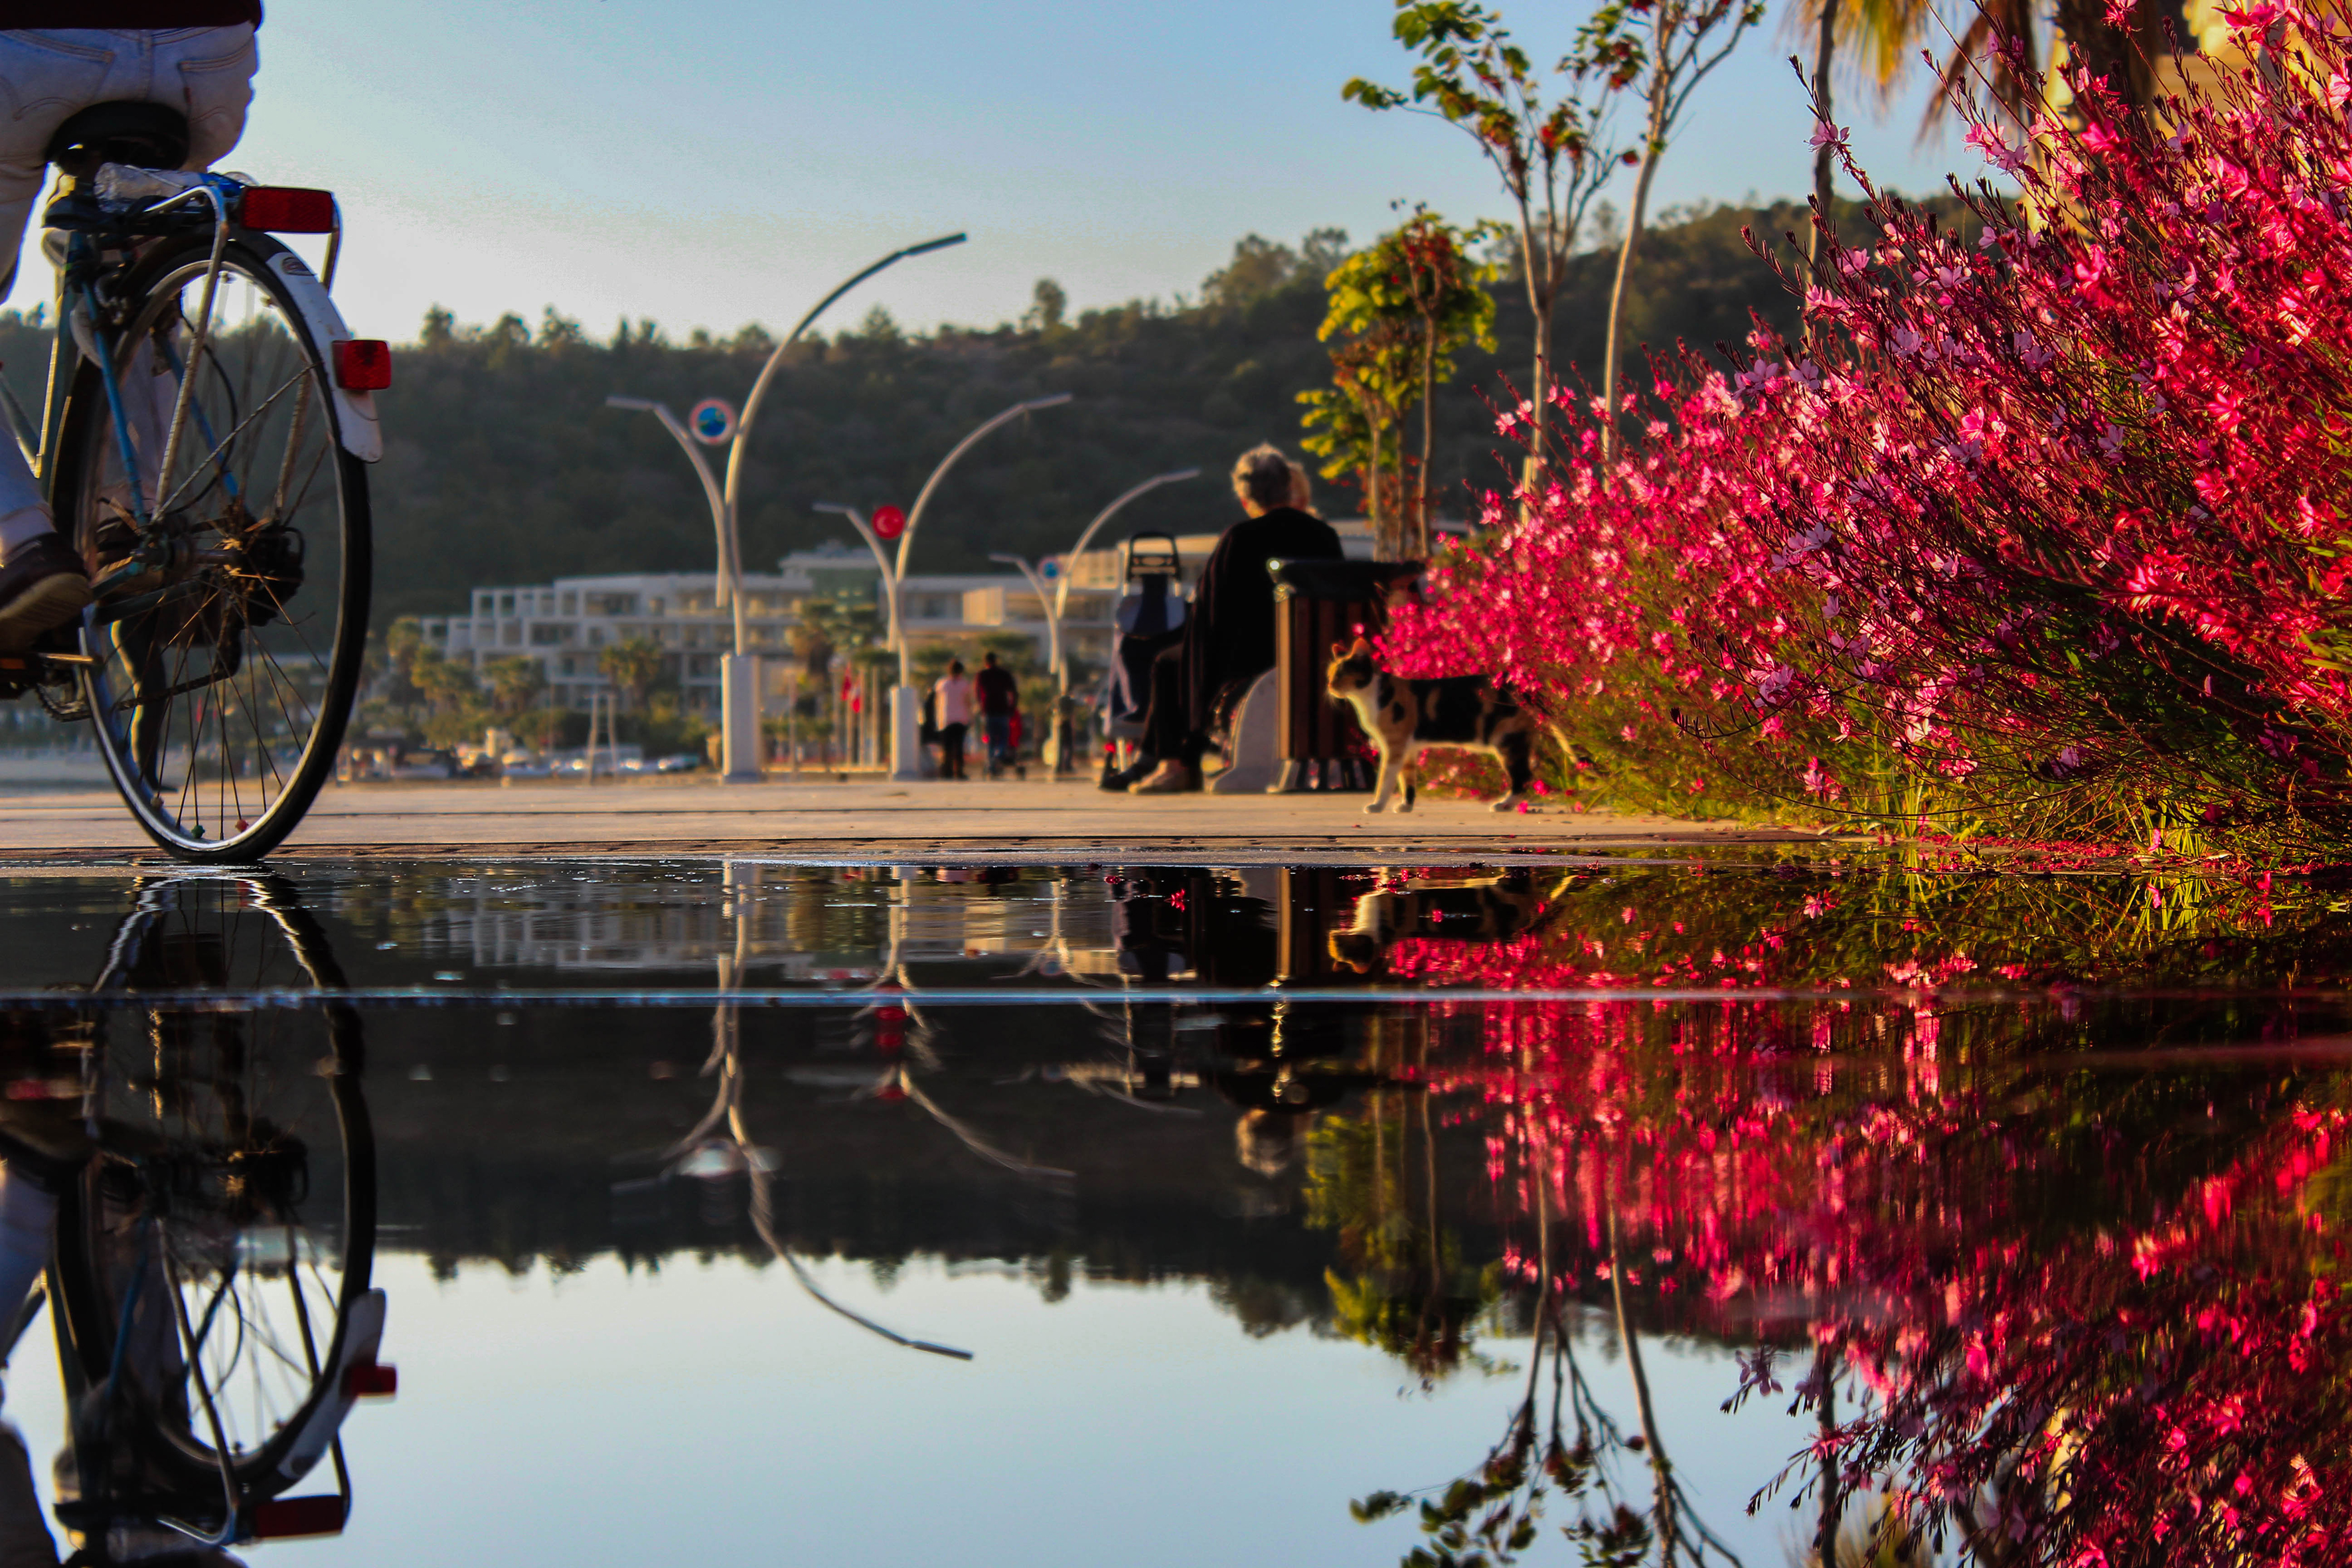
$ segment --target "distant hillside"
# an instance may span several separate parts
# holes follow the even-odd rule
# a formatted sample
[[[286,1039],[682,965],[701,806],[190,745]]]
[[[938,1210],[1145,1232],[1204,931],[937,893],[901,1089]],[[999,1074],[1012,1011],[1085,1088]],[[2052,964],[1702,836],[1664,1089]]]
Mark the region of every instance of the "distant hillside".
[[[1023,325],[908,336],[877,310],[828,340],[797,345],[763,415],[749,460],[744,545],[749,566],[847,530],[809,510],[814,500],[908,505],[937,459],[971,426],[1013,401],[1067,390],[1076,401],[996,436],[967,457],[935,501],[916,556],[919,570],[982,569],[989,551],[1057,551],[1113,495],[1156,471],[1197,465],[1206,478],[1155,493],[1123,514],[1129,525],[1193,531],[1223,526],[1232,510],[1219,477],[1245,447],[1265,438],[1297,450],[1299,392],[1328,382],[1328,360],[1314,333],[1323,312],[1321,273],[1344,252],[1344,237],[1321,230],[1297,249],[1249,237],[1193,303],[1139,302],[1052,321],[1051,288]],[[680,412],[705,395],[741,401],[771,341],[757,326],[725,341],[670,342],[649,323],[630,324],[614,342],[592,342],[551,307],[530,322],[517,314],[484,328],[429,317],[383,399],[389,451],[375,473],[380,617],[457,609],[468,585],[537,582],[562,573],[707,568],[713,555],[708,513],[685,460],[651,419],[602,407],[613,392],[663,400]],[[1636,341],[1707,344],[1745,335],[1752,308],[1787,325],[1794,305],[1738,237],[1743,223],[1774,234],[1797,226],[1801,213],[1786,206],[1715,209],[1672,218],[1644,240],[1631,319]],[[1492,420],[1479,395],[1526,374],[1531,339],[1523,291],[1498,285],[1500,353],[1469,356],[1456,386],[1441,394],[1440,493],[1491,484],[1499,474]],[[1612,254],[1582,257],[1558,315],[1563,357],[1598,371]],[[20,398],[37,408],[48,340],[13,310],[0,313],[0,359]],[[1356,510],[1354,495],[1324,489],[1326,510]]]

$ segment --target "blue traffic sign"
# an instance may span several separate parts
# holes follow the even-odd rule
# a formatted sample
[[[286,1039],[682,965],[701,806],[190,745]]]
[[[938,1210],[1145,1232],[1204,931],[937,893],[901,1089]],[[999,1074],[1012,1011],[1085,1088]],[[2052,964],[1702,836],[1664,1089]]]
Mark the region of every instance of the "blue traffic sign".
[[[736,428],[736,414],[731,405],[722,399],[709,397],[693,406],[688,416],[688,428],[697,439],[706,445],[719,446],[731,439]]]

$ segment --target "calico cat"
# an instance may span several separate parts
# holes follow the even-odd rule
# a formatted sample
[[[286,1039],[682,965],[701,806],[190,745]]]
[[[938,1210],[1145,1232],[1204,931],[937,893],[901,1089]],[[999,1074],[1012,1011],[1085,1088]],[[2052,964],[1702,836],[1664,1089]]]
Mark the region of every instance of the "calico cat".
[[[1502,763],[1508,779],[1508,792],[1491,805],[1495,811],[1509,810],[1527,795],[1532,773],[1531,753],[1537,721],[1486,677],[1475,675],[1410,680],[1379,669],[1367,642],[1360,637],[1350,647],[1334,644],[1326,689],[1332,699],[1352,703],[1363,731],[1381,749],[1381,772],[1374,797],[1365,812],[1380,813],[1395,792],[1405,764],[1421,750],[1433,745],[1489,752]],[[1416,795],[1409,779],[1394,810],[1409,813]]]

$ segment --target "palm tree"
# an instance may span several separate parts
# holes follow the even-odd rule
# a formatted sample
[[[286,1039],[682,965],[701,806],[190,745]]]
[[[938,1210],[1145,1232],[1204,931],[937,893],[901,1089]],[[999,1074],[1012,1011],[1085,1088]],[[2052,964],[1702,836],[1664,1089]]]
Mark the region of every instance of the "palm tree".
[[[599,656],[598,669],[625,693],[628,709],[633,711],[642,708],[648,687],[659,675],[663,658],[658,644],[641,637],[625,639],[606,647]]]
[[[502,715],[520,712],[544,684],[542,668],[537,661],[519,656],[506,656],[487,660],[484,668],[495,706]]]
[[[2114,22],[2115,9],[2099,0],[2052,0],[2047,10],[2029,0],[1977,0],[1943,13],[1929,0],[1801,0],[1792,15],[1814,37],[1812,87],[1825,118],[1831,111],[1831,69],[1833,57],[1842,53],[1884,106],[1925,44],[1940,34],[1951,44],[1937,69],[1938,88],[1922,117],[1922,136],[1939,126],[1948,113],[1948,91],[1978,80],[1997,105],[2021,122],[2037,105],[2042,58],[2037,29],[2048,28],[2075,60],[2108,80],[2125,102],[2145,108],[2154,94],[2152,62],[2171,50],[2179,8],[2158,0],[2131,0],[2123,26]],[[1816,157],[1815,195],[1826,214],[1832,167],[1831,149],[1823,147]]]

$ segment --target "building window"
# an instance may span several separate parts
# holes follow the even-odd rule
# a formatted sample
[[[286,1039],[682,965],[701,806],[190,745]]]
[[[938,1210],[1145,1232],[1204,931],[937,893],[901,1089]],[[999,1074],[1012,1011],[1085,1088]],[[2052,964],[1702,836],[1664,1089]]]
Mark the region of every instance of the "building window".
[[[523,626],[520,622],[509,622],[502,628],[501,642],[503,646],[520,646],[522,641]]]
[[[530,642],[537,647],[552,647],[570,642],[574,627],[561,623],[543,622],[534,624],[530,629]]]
[[[560,613],[566,616],[577,615],[579,596],[576,591],[566,591],[560,595]]]

